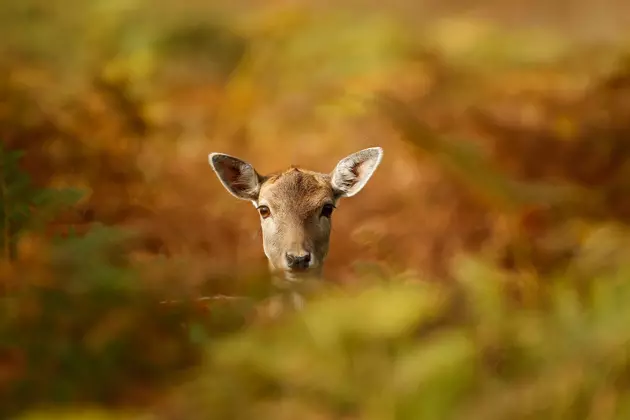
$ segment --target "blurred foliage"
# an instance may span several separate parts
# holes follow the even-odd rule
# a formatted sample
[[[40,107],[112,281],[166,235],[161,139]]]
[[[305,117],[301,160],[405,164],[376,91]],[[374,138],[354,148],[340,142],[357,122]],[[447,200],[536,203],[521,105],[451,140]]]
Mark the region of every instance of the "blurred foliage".
[[[216,311],[220,320],[204,316],[208,309],[197,305],[179,305],[171,307],[162,303],[174,294],[155,287],[148,289],[129,260],[129,248],[133,233],[94,225],[84,234],[78,235],[71,230],[65,238],[53,237],[44,254],[38,254],[35,260],[24,260],[18,253],[20,237],[29,229],[46,225],[67,206],[76,202],[80,194],[73,190],[36,189],[18,164],[22,153],[0,149],[2,169],[2,231],[5,242],[2,266],[3,292],[0,303],[0,413],[3,417],[33,405],[62,404],[77,401],[117,403],[133,400],[144,401],[151,390],[173,380],[173,376],[196,363],[207,334],[229,331],[242,324],[243,319],[233,315],[234,309]]]
[[[630,64],[626,39],[609,43],[572,39],[559,28],[448,16],[428,16],[429,5],[408,6],[414,12],[402,17],[399,4],[257,3],[147,0],[46,2],[23,0],[0,5],[0,222],[2,253],[0,264],[0,417],[32,419],[250,419],[420,419],[624,419],[630,415],[628,385],[630,210]],[[224,192],[207,167],[207,152],[224,151],[249,159],[263,172],[300,161],[324,172],[345,153],[379,143],[387,156],[365,192],[337,212],[329,265],[332,283],[301,312],[270,320],[264,318],[265,299],[273,293],[265,276],[255,214]]]
[[[476,419],[583,418],[616,419],[627,418],[630,399],[627,390],[630,337],[626,325],[630,321],[627,255],[628,231],[609,226],[599,231],[586,241],[625,252],[614,259],[586,246],[581,250],[581,263],[587,260],[600,266],[586,277],[578,266],[561,276],[547,279],[536,305],[523,304],[510,297],[509,288],[518,288],[523,275],[506,272],[471,259],[459,259],[455,284],[413,284],[367,285],[355,293],[336,294],[314,301],[305,312],[271,328],[248,330],[212,348],[200,379],[182,390],[175,404],[183,418],[352,418],[385,419],[449,418]]]
[[[32,184],[29,175],[19,168],[19,161],[23,154],[21,151],[7,150],[0,143],[0,228],[2,232],[2,238],[0,242],[2,246],[2,254],[5,258],[16,259],[19,239],[20,236],[30,229],[40,228],[53,219],[64,208],[75,204],[82,195],[80,191],[72,189],[55,189],[35,188]]]
[[[186,305],[185,295],[180,295],[182,303],[169,306],[168,301],[178,297],[174,290],[145,284],[129,261],[127,241],[131,235],[114,229],[96,226],[84,235],[59,239],[51,245],[48,254],[37,262],[17,263],[3,270],[3,279],[9,283],[10,290],[1,300],[0,349],[2,356],[2,373],[0,385],[1,416],[33,406],[79,402],[121,405],[152,401],[155,391],[187,375],[186,370],[198,363],[202,348],[208,341],[242,326],[245,320],[242,308],[237,305],[222,307],[192,300]]]

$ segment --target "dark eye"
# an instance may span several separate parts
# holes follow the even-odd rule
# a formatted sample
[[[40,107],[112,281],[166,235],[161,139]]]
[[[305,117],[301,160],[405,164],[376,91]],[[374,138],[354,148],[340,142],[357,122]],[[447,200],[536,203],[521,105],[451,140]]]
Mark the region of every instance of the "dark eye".
[[[335,207],[331,204],[325,204],[322,209],[321,212],[321,216],[325,217],[330,218],[333,211]]]
[[[264,219],[270,216],[271,214],[270,209],[266,206],[262,205],[264,206],[259,206],[257,209],[262,218]]]

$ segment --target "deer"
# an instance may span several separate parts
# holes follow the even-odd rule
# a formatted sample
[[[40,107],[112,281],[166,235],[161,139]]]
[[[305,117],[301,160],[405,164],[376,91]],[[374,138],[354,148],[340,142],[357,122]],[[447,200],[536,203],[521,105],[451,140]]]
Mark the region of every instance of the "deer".
[[[260,175],[250,163],[225,153],[210,153],[208,157],[210,165],[223,186],[233,197],[251,202],[259,214],[262,233],[263,250],[266,257],[273,284],[280,293],[281,299],[275,301],[273,312],[277,314],[288,300],[288,305],[294,309],[302,309],[305,303],[305,297],[310,285],[321,283],[324,263],[328,254],[332,227],[332,216],[340,199],[354,196],[363,189],[372,176],[382,160],[384,150],[380,147],[370,147],[351,154],[340,160],[331,173],[322,173],[291,165],[288,169],[266,175]]]

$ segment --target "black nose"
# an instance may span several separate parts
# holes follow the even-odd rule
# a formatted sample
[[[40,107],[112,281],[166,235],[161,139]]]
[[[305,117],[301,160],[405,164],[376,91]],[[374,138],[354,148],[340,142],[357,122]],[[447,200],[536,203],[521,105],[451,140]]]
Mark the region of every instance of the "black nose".
[[[309,253],[298,255],[286,253],[285,255],[288,267],[291,269],[307,269],[311,260],[311,254]]]

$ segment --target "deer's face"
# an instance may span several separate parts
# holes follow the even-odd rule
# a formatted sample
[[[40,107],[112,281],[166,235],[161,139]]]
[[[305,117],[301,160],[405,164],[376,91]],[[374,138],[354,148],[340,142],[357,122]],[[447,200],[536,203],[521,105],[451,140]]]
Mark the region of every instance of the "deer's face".
[[[254,203],[260,214],[263,237],[263,248],[273,270],[283,271],[293,277],[302,273],[307,274],[311,271],[317,275],[327,254],[331,229],[331,218],[338,198],[333,191],[329,176],[292,168],[285,172],[268,178],[261,186],[258,198]]]
[[[309,276],[319,276],[329,248],[332,215],[340,198],[353,196],[360,191],[374,172],[382,157],[382,148],[371,148],[357,152],[340,161],[332,173],[328,174],[319,173],[293,167],[283,172],[261,177],[250,164],[229,155],[215,153],[209,154],[209,161],[222,183],[230,193],[238,198],[251,201],[259,213],[263,236],[263,247],[272,271],[282,272],[287,280],[295,280]]]

